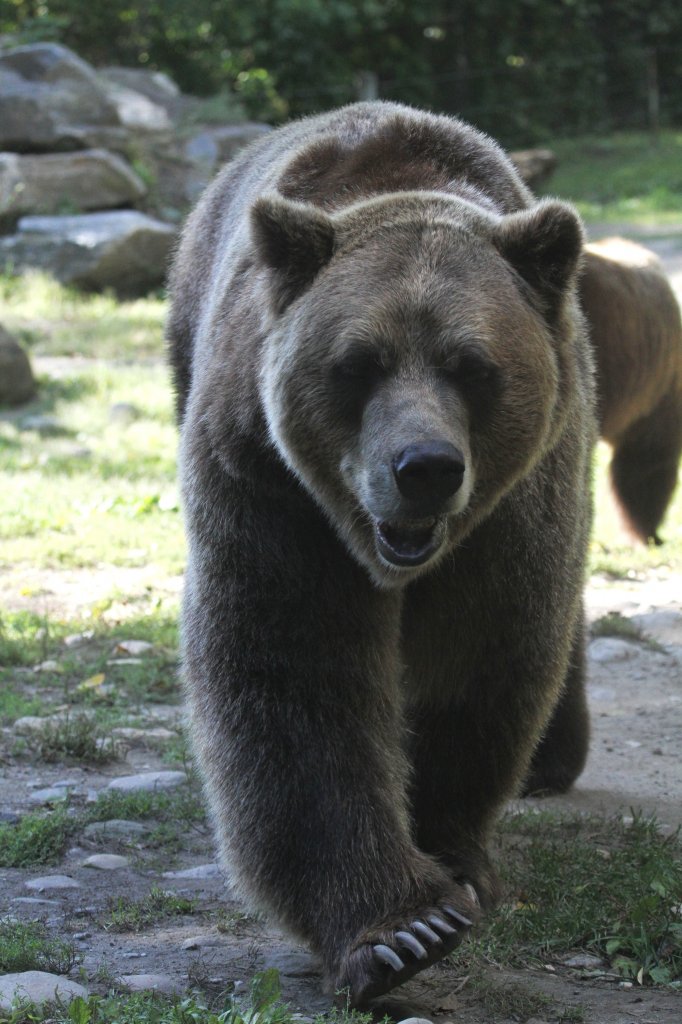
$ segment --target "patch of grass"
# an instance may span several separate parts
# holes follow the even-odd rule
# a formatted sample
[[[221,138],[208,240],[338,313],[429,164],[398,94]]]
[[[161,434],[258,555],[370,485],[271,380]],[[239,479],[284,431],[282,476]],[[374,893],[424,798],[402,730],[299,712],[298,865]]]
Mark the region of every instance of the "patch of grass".
[[[71,836],[77,829],[77,819],[68,817],[63,807],[56,807],[49,814],[29,814],[21,818],[17,825],[0,823],[0,867],[22,868],[32,866],[54,864],[60,859]]]
[[[171,892],[166,891],[154,886],[147,895],[138,901],[124,897],[118,897],[111,902],[108,917],[101,924],[107,930],[118,932],[141,931],[155,924],[161,919],[194,913],[195,902]]]
[[[197,782],[190,776],[190,783],[169,791],[141,791],[128,793],[115,790],[107,790],[100,793],[95,803],[88,806],[84,813],[84,820],[89,823],[114,819],[139,820],[152,820],[156,822],[178,825],[188,828],[202,827],[206,820],[206,813]]]
[[[654,651],[662,652],[666,650],[659,642],[643,633],[641,629],[627,617],[618,612],[609,612],[593,622],[590,628],[590,632],[593,637],[616,637],[637,642]]]
[[[0,726],[6,726],[11,724],[19,718],[39,714],[44,710],[44,704],[37,698],[27,696],[17,688],[9,684],[0,689]]]
[[[607,972],[638,981],[682,986],[682,852],[678,835],[662,837],[655,821],[636,816],[629,824],[621,819],[562,818],[545,812],[505,819],[500,826],[501,861],[507,873],[508,899],[491,919],[486,931],[463,956],[483,956],[499,963],[520,966],[551,960],[558,962],[571,953],[586,951],[605,960]]]
[[[18,276],[0,275],[0,302],[3,306],[3,325],[29,348],[44,355],[77,356],[87,355],[104,359],[138,359],[161,358],[163,354],[163,323],[166,307],[162,297],[152,296],[124,302],[119,301],[111,294],[86,294],[60,284],[43,272],[32,271]]]
[[[470,979],[467,987],[492,1019],[510,1019],[524,1023],[534,1017],[544,1017],[555,1002],[547,995],[515,982],[498,983],[481,974]]]
[[[36,970],[59,974],[66,974],[78,963],[80,958],[74,946],[58,938],[50,936],[45,925],[38,921],[24,922],[0,919],[0,974]]]
[[[558,167],[545,189],[548,194],[561,196],[574,202],[587,221],[647,223],[678,223],[682,209],[682,132],[664,130],[656,143],[645,132],[617,133],[602,139],[592,136],[570,139],[555,140],[547,143],[558,156]]]
[[[64,761],[79,761],[95,764],[100,764],[116,759],[119,754],[119,747],[114,738],[98,726],[91,715],[79,713],[48,721],[39,730],[33,731],[26,738],[28,748],[41,760],[48,763]]]

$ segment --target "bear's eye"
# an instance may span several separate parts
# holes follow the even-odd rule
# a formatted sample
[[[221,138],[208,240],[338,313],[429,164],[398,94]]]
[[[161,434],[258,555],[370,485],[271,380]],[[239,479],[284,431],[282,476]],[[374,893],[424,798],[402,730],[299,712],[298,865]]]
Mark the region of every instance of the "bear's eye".
[[[333,372],[334,376],[341,380],[372,382],[382,375],[384,369],[376,355],[365,350],[347,353],[334,365]]]
[[[469,353],[465,352],[454,357],[442,366],[442,374],[454,383],[464,388],[491,385],[500,374],[496,365],[478,353]]]

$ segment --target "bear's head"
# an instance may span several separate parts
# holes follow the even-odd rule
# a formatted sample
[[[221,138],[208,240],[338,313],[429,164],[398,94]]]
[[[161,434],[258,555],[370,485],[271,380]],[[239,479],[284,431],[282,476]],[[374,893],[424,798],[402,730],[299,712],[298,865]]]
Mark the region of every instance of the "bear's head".
[[[403,583],[432,566],[476,525],[553,444],[563,423],[574,382],[578,317],[573,299],[574,281],[583,241],[580,223],[570,207],[551,200],[512,215],[499,216],[461,200],[434,193],[405,193],[364,200],[336,214],[274,196],[260,198],[251,212],[255,251],[269,281],[271,306],[259,388],[270,437],[280,455],[331,520],[347,547],[381,586]]]

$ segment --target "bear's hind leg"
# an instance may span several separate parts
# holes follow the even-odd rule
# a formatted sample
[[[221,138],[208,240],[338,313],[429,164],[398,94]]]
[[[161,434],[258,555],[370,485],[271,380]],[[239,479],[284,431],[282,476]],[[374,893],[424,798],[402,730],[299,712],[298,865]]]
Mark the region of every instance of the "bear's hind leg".
[[[630,528],[645,544],[650,538],[657,544],[662,543],[657,532],[668,506],[677,482],[678,466],[682,452],[682,402],[677,394],[671,393],[663,399],[652,413],[631,425],[615,442],[610,471],[613,489]]]
[[[555,708],[548,726],[534,753],[529,773],[524,784],[522,796],[561,794],[567,791],[582,772],[587,757],[589,745],[589,716],[585,687],[585,626],[581,619],[573,646],[564,689]]]

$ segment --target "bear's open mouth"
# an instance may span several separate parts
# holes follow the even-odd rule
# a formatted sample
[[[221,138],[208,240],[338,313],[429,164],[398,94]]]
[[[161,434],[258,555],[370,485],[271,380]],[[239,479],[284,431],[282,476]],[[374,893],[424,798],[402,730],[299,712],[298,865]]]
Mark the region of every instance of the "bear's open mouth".
[[[418,566],[429,560],[441,546],[445,537],[446,516],[417,521],[375,521],[375,534],[377,550],[382,559],[392,565],[403,566]]]

